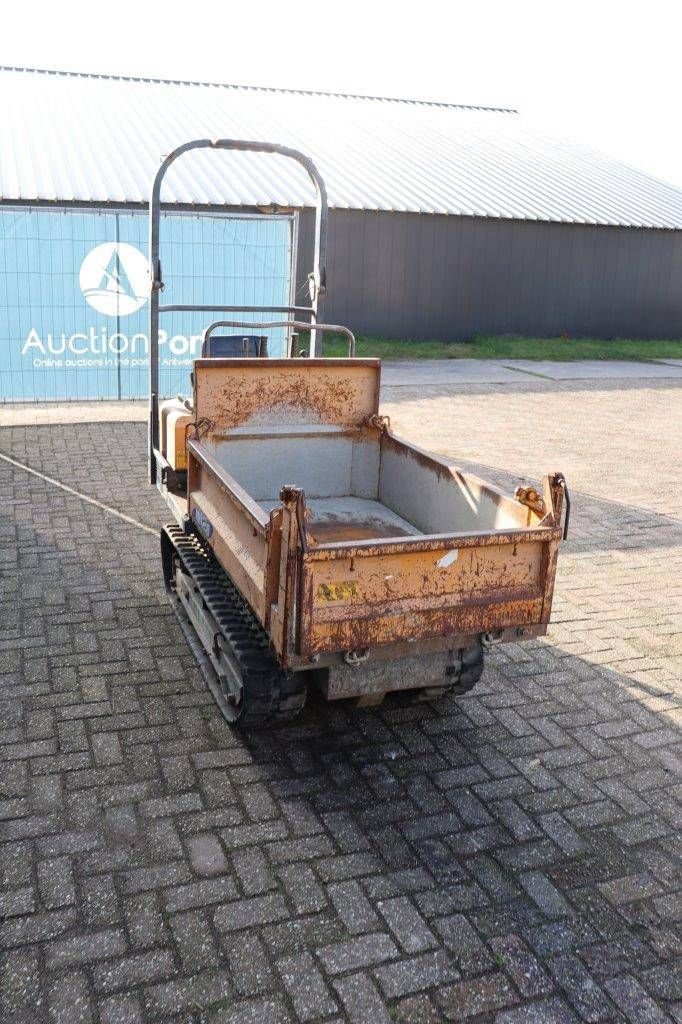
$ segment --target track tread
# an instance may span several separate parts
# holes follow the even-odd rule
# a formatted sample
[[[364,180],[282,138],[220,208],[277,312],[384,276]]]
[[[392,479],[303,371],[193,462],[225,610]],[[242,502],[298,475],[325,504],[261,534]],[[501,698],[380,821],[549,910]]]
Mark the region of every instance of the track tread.
[[[228,645],[241,673],[243,692],[241,712],[233,723],[243,727],[259,727],[290,720],[298,714],[305,703],[306,687],[301,674],[289,673],[282,669],[270,648],[268,637],[245,600],[206,544],[195,534],[187,534],[173,522],[162,529],[162,551],[164,544],[164,536],[195,584],[206,606],[217,623],[224,642]],[[170,561],[164,553],[164,570],[167,586],[170,582]]]

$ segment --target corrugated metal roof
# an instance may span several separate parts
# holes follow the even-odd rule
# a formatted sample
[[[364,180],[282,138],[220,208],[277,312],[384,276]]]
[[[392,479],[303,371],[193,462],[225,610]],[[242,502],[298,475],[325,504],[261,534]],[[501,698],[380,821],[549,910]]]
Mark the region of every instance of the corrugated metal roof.
[[[310,154],[326,180],[331,207],[682,229],[682,190],[581,146],[534,132],[514,111],[451,104],[251,87],[0,68],[0,195],[4,201],[146,202],[154,173],[162,156],[181,143],[197,137],[229,137],[280,142]],[[201,152],[182,158],[168,174],[162,200],[169,203],[223,205],[311,205],[312,193],[304,173],[291,162],[272,156]]]

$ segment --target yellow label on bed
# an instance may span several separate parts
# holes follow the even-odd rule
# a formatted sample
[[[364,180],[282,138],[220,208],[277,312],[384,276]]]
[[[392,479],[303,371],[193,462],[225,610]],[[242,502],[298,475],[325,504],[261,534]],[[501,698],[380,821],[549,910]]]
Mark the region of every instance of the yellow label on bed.
[[[319,585],[316,598],[326,601],[339,601],[348,600],[357,596],[358,592],[358,584],[354,581],[346,581],[337,583],[324,583]]]

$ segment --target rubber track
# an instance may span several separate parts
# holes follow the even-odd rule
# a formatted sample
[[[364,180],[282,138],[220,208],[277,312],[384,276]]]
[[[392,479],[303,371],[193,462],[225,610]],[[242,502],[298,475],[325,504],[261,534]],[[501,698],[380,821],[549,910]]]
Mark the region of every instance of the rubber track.
[[[449,696],[461,696],[471,691],[480,679],[484,669],[484,651],[480,640],[461,651],[461,664],[458,669],[448,670],[447,675],[448,680],[439,691],[432,694],[427,690],[420,689],[400,691],[392,695],[401,704],[435,703]],[[428,691],[429,695],[425,696]]]
[[[237,720],[240,726],[262,726],[294,718],[305,704],[306,686],[300,674],[289,673],[282,669],[270,648],[268,637],[247,603],[206,545],[195,534],[187,535],[175,524],[168,524],[162,531],[185,569],[192,579],[206,606],[215,620],[222,636],[240,670],[243,689],[242,711]]]
[[[449,693],[456,696],[470,692],[480,679],[484,669],[484,653],[482,644],[479,640],[471,646],[463,651],[461,655],[462,663],[458,676],[449,689]]]

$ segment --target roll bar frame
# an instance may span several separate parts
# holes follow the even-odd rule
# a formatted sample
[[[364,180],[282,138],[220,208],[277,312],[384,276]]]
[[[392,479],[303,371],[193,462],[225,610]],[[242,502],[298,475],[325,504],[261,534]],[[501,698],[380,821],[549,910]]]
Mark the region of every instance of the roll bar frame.
[[[312,332],[311,324],[296,320],[290,320],[266,322],[253,322],[233,320],[218,320],[210,324],[203,332],[202,347],[202,354],[205,349],[206,343],[216,329],[224,327],[235,328],[250,328],[256,330],[264,330],[278,328],[285,328]],[[348,345],[348,358],[355,357],[356,343],[355,336],[349,328],[340,325],[318,324],[315,330],[321,334],[326,332],[330,333],[341,334],[345,337]]]
[[[149,318],[149,410],[148,455],[149,481],[155,484],[157,475],[156,457],[159,447],[158,393],[159,387],[159,314],[177,311],[246,312],[255,313],[280,312],[292,315],[304,314],[309,316],[311,333],[310,357],[317,355],[317,340],[315,326],[321,311],[323,297],[326,291],[326,259],[328,208],[326,188],[322,177],[311,159],[298,150],[274,143],[223,138],[193,140],[176,147],[162,161],[154,177],[149,204],[149,251],[150,293]],[[294,160],[305,169],[316,190],[313,270],[308,276],[311,303],[309,307],[217,307],[202,305],[162,305],[159,298],[164,286],[160,257],[160,237],[161,187],[167,171],[179,157],[191,151],[201,149],[214,149],[276,154]]]

